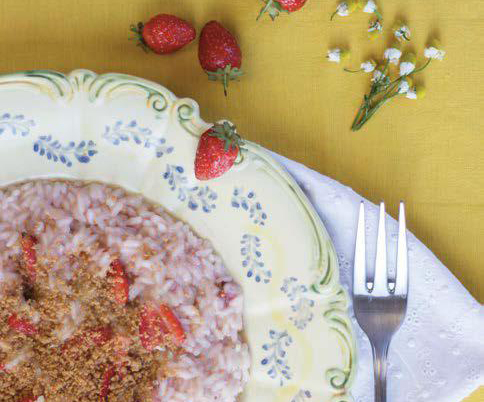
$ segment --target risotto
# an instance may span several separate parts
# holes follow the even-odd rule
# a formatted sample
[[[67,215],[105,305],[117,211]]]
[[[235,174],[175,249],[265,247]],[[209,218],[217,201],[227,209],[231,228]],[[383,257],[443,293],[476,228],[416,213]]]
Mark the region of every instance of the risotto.
[[[248,347],[241,338],[243,298],[240,287],[231,278],[209,241],[199,238],[188,226],[138,195],[130,194],[121,189],[97,183],[38,180],[10,186],[0,190],[0,401],[27,402],[96,401],[153,402],[231,402],[236,400],[248,379],[250,361]]]

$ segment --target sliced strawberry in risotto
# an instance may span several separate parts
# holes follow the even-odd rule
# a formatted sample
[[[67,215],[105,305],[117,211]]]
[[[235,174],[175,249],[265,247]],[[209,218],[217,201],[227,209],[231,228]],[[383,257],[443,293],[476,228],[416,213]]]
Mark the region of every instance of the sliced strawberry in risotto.
[[[96,346],[102,346],[113,338],[113,331],[110,326],[98,327],[100,328],[91,329],[84,333],[75,336],[65,341],[62,347],[62,352],[65,353],[78,352],[80,347],[84,346],[89,347],[90,342]]]
[[[173,339],[178,346],[182,344],[186,340],[186,335],[182,326],[180,322],[176,316],[170,308],[166,304],[162,304],[160,308],[161,317],[164,324],[167,329],[169,334],[173,337]]]
[[[152,351],[154,348],[163,344],[164,336],[167,332],[167,329],[161,316],[160,311],[151,305],[144,305],[140,315],[139,334],[142,346],[149,351]]]
[[[180,322],[169,306],[162,304],[158,309],[151,305],[145,305],[141,313],[139,329],[140,339],[143,346],[146,349],[150,351],[156,347],[162,345],[167,337],[171,338],[175,345],[179,346],[186,340],[186,335]]]
[[[108,400],[108,396],[110,389],[111,380],[112,378],[115,374],[115,368],[112,366],[105,371],[103,375],[100,393],[100,402],[103,402]]]
[[[30,396],[28,396],[23,398],[18,402],[34,402],[38,399]]]
[[[128,278],[125,271],[122,262],[118,259],[116,259],[111,262],[111,268],[108,273],[108,277],[112,279],[113,283],[113,291],[115,299],[119,304],[124,305],[128,302],[129,290],[129,285]]]
[[[88,332],[90,340],[97,346],[101,346],[105,344],[107,342],[112,339],[113,335],[113,332],[111,327],[107,326],[108,327],[101,327],[94,329],[93,329]]]
[[[22,232],[21,245],[23,254],[23,258],[28,277],[32,283],[35,282],[36,276],[36,268],[35,266],[37,262],[37,258],[36,251],[34,247],[37,243],[37,239],[33,236]]]
[[[35,325],[28,320],[20,318],[15,313],[10,315],[7,321],[9,327],[14,330],[29,336],[35,335],[39,332]]]

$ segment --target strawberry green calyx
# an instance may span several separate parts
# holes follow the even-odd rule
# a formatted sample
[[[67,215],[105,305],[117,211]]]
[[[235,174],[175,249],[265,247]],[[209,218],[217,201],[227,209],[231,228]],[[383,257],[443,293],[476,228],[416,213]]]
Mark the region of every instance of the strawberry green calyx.
[[[236,80],[241,77],[243,73],[241,69],[236,67],[232,67],[230,63],[223,69],[220,68],[216,71],[211,71],[205,70],[208,76],[209,80],[214,81],[220,81],[223,83],[224,91],[225,96],[227,96],[227,91],[230,80]]]
[[[263,14],[268,13],[270,17],[273,21],[278,17],[281,12],[284,12],[289,13],[289,11],[282,8],[282,7],[279,2],[278,2],[274,0],[263,0],[265,3],[265,5],[261,10],[256,20],[259,20]]]
[[[227,152],[230,150],[237,150],[239,153],[244,143],[244,142],[236,130],[236,126],[227,122],[221,123],[215,123],[208,133],[210,136],[218,138],[224,142],[224,151]]]
[[[130,26],[130,31],[135,33],[135,36],[130,38],[130,40],[134,40],[137,41],[137,46],[141,47],[147,54],[149,52],[149,48],[146,43],[143,37],[143,31],[144,25],[142,22],[138,22],[137,26],[133,24]]]

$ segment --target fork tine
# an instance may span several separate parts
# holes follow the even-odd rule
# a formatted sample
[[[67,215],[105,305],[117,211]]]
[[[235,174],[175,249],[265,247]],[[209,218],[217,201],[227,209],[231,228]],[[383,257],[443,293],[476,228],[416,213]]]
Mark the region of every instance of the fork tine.
[[[365,229],[365,215],[364,204],[362,201],[360,205],[358,223],[356,241],[355,247],[354,266],[353,291],[353,294],[367,294],[368,290],[366,284],[366,262]]]
[[[380,207],[379,228],[378,226],[377,244],[374,276],[373,283],[372,294],[379,296],[388,295],[387,261],[386,243],[385,212],[385,204],[381,201]]]
[[[406,234],[406,230],[405,207],[403,202],[400,202],[399,215],[399,222],[398,241],[397,254],[396,275],[395,294],[405,296],[408,292],[408,254]]]

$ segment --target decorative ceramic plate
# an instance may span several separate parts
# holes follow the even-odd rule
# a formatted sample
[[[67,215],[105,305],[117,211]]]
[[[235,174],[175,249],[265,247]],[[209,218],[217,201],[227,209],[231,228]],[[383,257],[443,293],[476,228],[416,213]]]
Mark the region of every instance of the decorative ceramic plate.
[[[36,178],[59,178],[101,181],[140,193],[191,225],[198,234],[210,240],[233,276],[243,288],[245,300],[245,335],[251,351],[251,377],[240,400],[269,402],[346,401],[350,399],[348,390],[355,368],[355,347],[347,312],[347,296],[339,284],[337,259],[330,239],[319,218],[293,179],[259,146],[248,142],[238,164],[222,177],[208,182],[199,182],[194,178],[193,163],[199,135],[210,126],[200,119],[198,105],[191,99],[179,99],[162,86],[142,79],[120,74],[97,75],[87,70],[78,70],[66,75],[49,71],[29,71],[0,77],[0,185]]]

